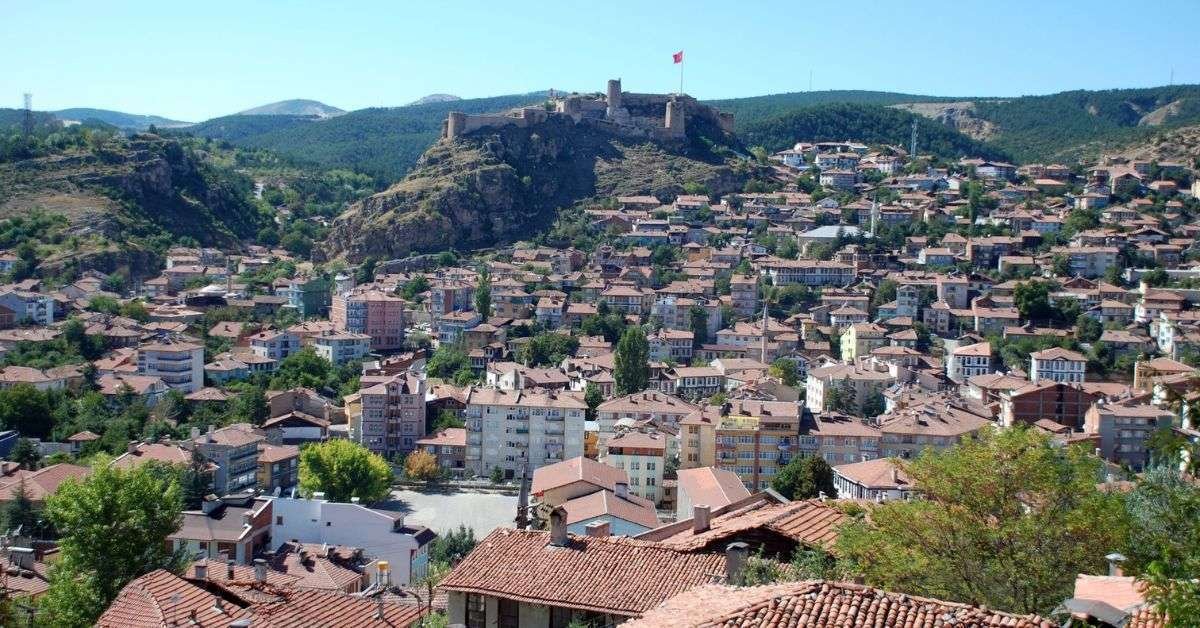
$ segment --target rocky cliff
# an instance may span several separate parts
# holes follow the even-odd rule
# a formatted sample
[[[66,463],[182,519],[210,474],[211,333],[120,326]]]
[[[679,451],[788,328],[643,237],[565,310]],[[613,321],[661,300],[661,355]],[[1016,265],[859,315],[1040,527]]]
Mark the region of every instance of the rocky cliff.
[[[665,201],[682,191],[685,183],[700,183],[717,195],[741,189],[747,176],[728,159],[735,140],[711,124],[689,122],[687,137],[671,141],[649,141],[626,138],[605,129],[603,124],[578,124],[565,117],[555,116],[526,128],[508,127],[479,130],[451,140],[442,139],[424,153],[413,172],[387,190],[355,204],[336,220],[330,233],[326,255],[355,261],[370,256],[384,259],[447,249],[468,250],[525,238],[552,223],[557,210],[589,197],[652,194]]]

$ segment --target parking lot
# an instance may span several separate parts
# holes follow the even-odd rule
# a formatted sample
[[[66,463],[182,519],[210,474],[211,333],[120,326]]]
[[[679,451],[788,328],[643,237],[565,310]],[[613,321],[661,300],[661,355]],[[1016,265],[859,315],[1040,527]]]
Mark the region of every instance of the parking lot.
[[[405,513],[405,524],[425,526],[437,532],[447,531],[462,524],[475,531],[476,538],[481,538],[498,527],[514,527],[517,499],[515,495],[469,491],[421,492],[410,490],[400,490],[392,492],[392,500],[381,506]]]

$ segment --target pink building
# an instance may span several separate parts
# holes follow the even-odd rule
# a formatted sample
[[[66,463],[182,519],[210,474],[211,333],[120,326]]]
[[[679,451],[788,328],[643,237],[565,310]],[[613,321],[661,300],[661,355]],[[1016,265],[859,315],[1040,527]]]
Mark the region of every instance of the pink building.
[[[371,351],[394,350],[402,348],[405,335],[405,309],[406,301],[400,297],[379,290],[359,291],[333,296],[330,318],[337,330],[371,335]]]

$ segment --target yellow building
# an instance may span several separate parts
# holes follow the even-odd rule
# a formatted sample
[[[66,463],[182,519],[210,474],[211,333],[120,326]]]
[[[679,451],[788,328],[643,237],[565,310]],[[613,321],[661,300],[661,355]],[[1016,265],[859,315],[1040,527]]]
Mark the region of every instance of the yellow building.
[[[870,355],[871,351],[887,344],[886,329],[874,323],[856,323],[847,327],[840,337],[841,345],[841,358],[845,361],[852,361],[862,356]]]
[[[788,462],[794,454],[800,427],[800,408],[796,403],[746,400],[736,400],[721,406],[708,406],[700,413],[689,416],[681,422],[681,450],[680,469],[713,466],[735,473],[750,491],[766,489],[780,468]]]

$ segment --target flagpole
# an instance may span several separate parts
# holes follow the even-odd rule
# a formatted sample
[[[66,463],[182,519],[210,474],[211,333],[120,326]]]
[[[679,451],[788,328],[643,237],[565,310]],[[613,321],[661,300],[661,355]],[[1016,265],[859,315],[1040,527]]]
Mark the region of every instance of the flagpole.
[[[679,95],[682,96],[683,94],[683,65],[685,59],[681,57],[680,64],[680,80]]]

